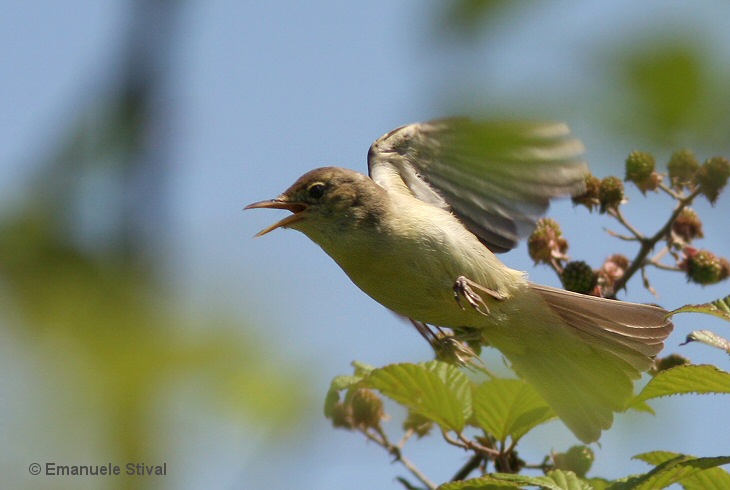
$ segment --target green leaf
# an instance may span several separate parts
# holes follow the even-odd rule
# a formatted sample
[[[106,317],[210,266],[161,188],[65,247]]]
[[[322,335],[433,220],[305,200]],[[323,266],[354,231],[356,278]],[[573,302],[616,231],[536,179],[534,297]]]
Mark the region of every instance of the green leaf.
[[[510,436],[514,442],[518,440],[533,428],[556,417],[552,410],[530,385],[521,380],[513,379],[494,379],[481,384],[475,392],[473,398],[474,418],[479,427],[503,442]]]
[[[591,487],[570,471],[554,470],[549,472],[546,476],[534,477],[530,477],[522,475],[498,473],[489,475],[493,480],[514,483],[523,486],[525,485],[538,487],[545,490],[591,490]],[[475,489],[481,489],[481,487],[473,487]],[[465,487],[471,490],[472,487]],[[458,490],[449,488],[448,490]]]
[[[449,482],[438,487],[437,490],[511,490],[523,486],[518,483],[508,482],[493,478],[492,476],[487,475],[485,476],[462,481]]]
[[[587,483],[589,487],[595,490],[605,490],[609,488],[612,482],[604,478],[596,477],[592,478],[584,478],[583,481]]]
[[[652,415],[656,415],[656,413],[652,407],[648,403],[641,401],[637,401],[631,400],[631,406],[627,407],[627,410],[631,409],[635,411],[640,412],[648,413]]]
[[[338,403],[340,398],[339,393],[341,391],[349,388],[361,382],[363,378],[362,376],[348,375],[342,375],[334,378],[331,383],[325,399],[324,411],[326,418],[331,418],[333,413],[334,406]]]
[[[730,473],[718,466],[713,468],[709,468],[681,479],[680,482],[685,490],[724,490],[730,488]],[[655,451],[636,455],[633,459],[641,460],[653,465],[658,465],[683,455],[667,451]]]
[[[654,398],[673,395],[693,393],[698,394],[730,394],[730,373],[721,370],[711,365],[685,365],[672,368],[657,374],[629,404],[630,406]]]
[[[355,360],[350,363],[354,369],[354,374],[357,376],[365,376],[370,374],[375,368],[375,367],[369,364],[359,361]]]
[[[458,398],[462,401],[464,408],[464,416],[466,420],[472,415],[472,387],[469,378],[459,369],[453,365],[435,360],[422,364],[426,369],[440,377],[444,383],[452,389]]]
[[[378,390],[384,395],[439,424],[445,430],[462,431],[471,411],[471,399],[466,375],[453,366],[436,361],[425,364],[395,364],[374,370],[366,381],[367,385]]]
[[[730,321],[730,295],[709,303],[694,305],[686,305],[670,312],[667,316],[671,316],[678,313],[694,312],[707,314],[719,317],[727,321]]]
[[[609,490],[659,490],[675,483],[682,482],[688,478],[706,470],[714,468],[718,466],[730,463],[730,456],[720,457],[697,458],[693,456],[679,455],[671,459],[665,461],[646,474],[634,476],[617,482],[609,487]],[[659,457],[655,455],[649,458]]]
[[[703,343],[712,347],[718,348],[730,354],[730,341],[708,330],[698,330],[690,333],[686,338],[685,342],[680,345],[684,345],[694,341]]]
[[[532,486],[547,490],[591,490],[590,486],[579,478],[572,472],[568,471],[554,470],[545,476],[537,477],[532,477],[521,475],[500,473],[496,473],[464,481],[452,482],[439,486],[437,490],[494,490],[518,488],[525,486]]]

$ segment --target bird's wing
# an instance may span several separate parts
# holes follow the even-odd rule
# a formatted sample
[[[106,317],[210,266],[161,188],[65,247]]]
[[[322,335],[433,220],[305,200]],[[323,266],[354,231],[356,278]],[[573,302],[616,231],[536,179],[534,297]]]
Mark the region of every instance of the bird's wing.
[[[576,194],[582,191],[588,167],[581,159],[583,147],[580,141],[572,136],[567,126],[561,123],[510,122],[476,122],[462,117],[408,125],[392,131],[373,142],[368,155],[369,174],[373,180],[390,192],[405,192],[430,204],[450,210],[493,252],[504,252],[515,247],[519,239],[530,233],[536,221],[546,210],[551,198]]]

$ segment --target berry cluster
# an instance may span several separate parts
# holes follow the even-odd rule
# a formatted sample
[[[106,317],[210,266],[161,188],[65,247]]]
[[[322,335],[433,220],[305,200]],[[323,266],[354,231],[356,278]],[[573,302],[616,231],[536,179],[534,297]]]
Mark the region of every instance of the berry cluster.
[[[710,157],[702,165],[692,151],[684,149],[674,153],[668,161],[666,174],[657,171],[655,158],[649,153],[637,150],[630,153],[625,162],[625,178],[610,176],[600,179],[592,175],[586,177],[584,191],[573,198],[573,204],[584,206],[590,211],[596,209],[618,221],[630,234],[624,235],[613,232],[608,233],[624,240],[638,242],[640,249],[633,261],[622,255],[612,255],[595,271],[584,261],[570,261],[566,254],[569,245],[558,223],[550,218],[540,220],[528,241],[528,250],[531,258],[537,263],[545,263],[555,270],[566,289],[581,293],[614,298],[636,272],[641,272],[646,286],[653,291],[645,273],[648,266],[684,272],[688,280],[703,285],[713,284],[730,277],[730,262],[708,250],[693,248],[693,241],[705,237],[702,222],[696,211],[689,207],[697,197],[705,197],[713,206],[730,179],[730,160],[721,156]],[[624,216],[622,208],[627,202],[624,182],[632,183],[646,196],[648,192],[663,192],[675,200],[675,207],[665,224],[653,235],[646,235],[638,231]],[[651,258],[650,255],[662,242],[665,246]],[[663,262],[667,256],[673,257],[675,263],[669,264]]]

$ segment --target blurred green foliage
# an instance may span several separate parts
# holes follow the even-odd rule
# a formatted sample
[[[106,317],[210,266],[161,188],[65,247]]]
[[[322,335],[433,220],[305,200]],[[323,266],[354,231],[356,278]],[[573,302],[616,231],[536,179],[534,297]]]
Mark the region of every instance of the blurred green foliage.
[[[240,316],[228,311],[192,312],[165,277],[162,245],[164,234],[164,188],[172,168],[166,164],[164,151],[149,143],[152,126],[168,124],[153,107],[159,95],[162,60],[168,54],[161,39],[149,34],[139,37],[139,28],[156,17],[159,30],[174,20],[176,2],[136,2],[127,40],[114,67],[120,74],[101,97],[89,97],[69,115],[67,137],[39,168],[22,198],[0,213],[0,333],[6,348],[43,354],[29,361],[34,367],[28,392],[40,391],[50,404],[42,415],[65,428],[38,436],[46,442],[31,453],[21,454],[2,472],[17,475],[22,467],[46,454],[60,464],[84,464],[140,462],[174,464],[177,429],[174,414],[159,412],[183,396],[192,396],[208,418],[221,420],[256,432],[249,442],[260,441],[262,431],[273,436],[290,432],[305,420],[291,415],[311,407],[312,397],[302,389],[308,384],[306,370],[290,365],[274,353],[275,347],[254,333]],[[166,483],[159,479],[111,478],[103,481],[107,488],[153,488]],[[79,488],[77,479],[35,479],[38,488]],[[41,433],[44,426],[31,418],[12,422]],[[99,459],[77,459],[97,450]],[[101,441],[101,448],[89,447],[90,441]]]
[[[673,147],[689,139],[697,144],[704,144],[715,147],[715,151],[728,147],[727,130],[730,124],[730,73],[723,64],[719,63],[711,46],[705,42],[700,32],[692,36],[662,33],[659,36],[625,45],[608,54],[617,87],[623,92],[624,100],[619,100],[621,114],[615,114],[616,129],[627,134],[636,134],[659,145]]]

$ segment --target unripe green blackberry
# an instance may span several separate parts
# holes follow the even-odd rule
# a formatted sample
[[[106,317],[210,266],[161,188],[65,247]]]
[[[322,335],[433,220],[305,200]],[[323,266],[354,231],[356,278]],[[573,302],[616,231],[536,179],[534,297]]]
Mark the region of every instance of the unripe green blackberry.
[[[573,204],[586,206],[591,212],[599,203],[599,197],[600,179],[590,174],[586,176],[585,183],[585,191],[579,195],[572,197]]]
[[[717,156],[709,159],[702,165],[697,173],[696,178],[702,193],[706,196],[711,203],[715,203],[720,193],[726,185],[730,176],[730,161],[723,157]]]
[[[694,181],[695,176],[700,167],[697,158],[691,150],[687,149],[682,149],[673,153],[667,166],[670,178],[673,188],[680,189],[686,186],[690,186]]]
[[[591,468],[595,457],[594,453],[590,447],[579,445],[571,447],[566,453],[553,453],[552,458],[556,469],[574,472],[580,478],[584,478],[587,473]]]
[[[639,189],[643,192],[656,189],[661,178],[655,172],[655,159],[651,154],[635,150],[627,158],[625,164],[626,172],[625,181],[630,181],[636,184]]]
[[[559,224],[554,220],[550,218],[542,218],[537,221],[536,226],[532,233],[528,239],[528,251],[531,258],[537,263],[541,262],[548,263],[555,258],[564,258],[568,248],[568,244],[566,239],[562,237],[562,231]]]
[[[350,430],[354,428],[354,424],[352,418],[352,406],[339,402],[333,405],[329,418],[332,420],[333,427],[338,428],[342,428]]]
[[[707,250],[698,250],[687,248],[685,251],[686,259],[681,265],[686,272],[688,280],[703,285],[708,285],[717,283],[727,278],[730,273],[730,263],[725,259],[721,259],[711,252]]]
[[[649,371],[650,376],[654,376],[660,372],[664,371],[677,366],[692,364],[690,360],[678,354],[671,354],[665,357],[655,359],[654,363],[652,367]]]
[[[409,410],[408,415],[403,424],[403,428],[405,431],[412,430],[420,438],[425,436],[430,432],[434,425],[433,421],[418,413]]]
[[[690,242],[696,238],[703,238],[703,227],[702,222],[697,214],[693,209],[686,207],[680,213],[676,220],[672,224],[672,231],[686,242]]]
[[[580,261],[570,261],[565,267],[561,275],[562,284],[566,290],[584,294],[588,294],[593,291],[597,283],[597,276],[590,266],[586,262]]]
[[[618,177],[610,176],[603,179],[600,184],[599,191],[600,212],[605,213],[607,209],[616,209],[623,202],[624,196],[624,189],[623,182]]]
[[[373,391],[365,388],[360,388],[352,392],[349,401],[352,408],[352,420],[354,425],[365,428],[376,428],[380,426],[381,419],[384,417],[383,403],[381,398]]]

